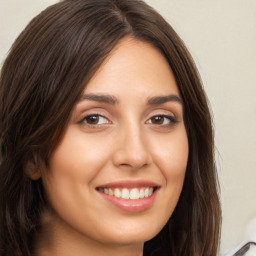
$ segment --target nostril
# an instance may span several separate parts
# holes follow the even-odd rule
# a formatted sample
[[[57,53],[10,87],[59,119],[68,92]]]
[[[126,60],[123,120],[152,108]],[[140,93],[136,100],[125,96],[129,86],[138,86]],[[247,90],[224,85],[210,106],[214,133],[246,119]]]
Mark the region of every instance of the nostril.
[[[113,162],[115,166],[117,166],[125,168],[133,168],[131,169],[137,170],[149,164],[150,160],[150,153],[149,155],[147,144],[145,140],[140,136],[137,134],[141,131],[133,131],[131,130],[138,129],[133,127],[129,131],[131,132],[127,132],[120,137],[117,144],[116,145],[116,150],[113,155]]]
[[[142,169],[146,167],[147,165],[147,163],[140,164],[136,163],[132,163],[128,164],[124,163],[119,165],[120,167],[125,169],[129,169],[133,171],[141,170]]]

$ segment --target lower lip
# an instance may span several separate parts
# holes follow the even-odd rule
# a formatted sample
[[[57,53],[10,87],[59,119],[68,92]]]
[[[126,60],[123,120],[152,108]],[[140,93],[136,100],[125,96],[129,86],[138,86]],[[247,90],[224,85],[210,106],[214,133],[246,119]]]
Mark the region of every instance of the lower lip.
[[[153,205],[155,201],[158,190],[156,190],[152,195],[146,198],[134,200],[125,199],[119,198],[100,192],[99,192],[103,197],[105,199],[110,202],[117,207],[124,211],[129,212],[133,212],[133,213],[145,211],[151,208]]]

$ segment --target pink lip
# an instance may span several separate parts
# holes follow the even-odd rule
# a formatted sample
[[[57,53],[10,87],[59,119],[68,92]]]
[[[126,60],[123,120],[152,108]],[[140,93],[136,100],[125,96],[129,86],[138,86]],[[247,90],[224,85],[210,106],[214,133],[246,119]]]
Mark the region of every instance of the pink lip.
[[[106,188],[133,188],[150,187],[160,187],[160,185],[155,183],[151,181],[137,180],[127,181],[123,180],[125,181],[118,181],[105,184],[103,184],[97,187]]]
[[[153,205],[155,201],[158,190],[156,190],[152,195],[147,198],[140,199],[134,200],[130,200],[114,197],[116,196],[111,196],[101,192],[99,192],[101,196],[114,205],[123,210],[127,212],[134,212],[132,213],[141,212],[150,209]]]
[[[129,200],[115,197],[104,193],[97,190],[102,197],[106,200],[111,203],[115,206],[124,211],[133,213],[145,211],[151,208],[155,202],[158,191],[156,188],[152,195],[146,198],[134,200]],[[155,183],[148,181],[121,181],[117,182],[114,182],[102,185],[97,188],[131,188],[150,187],[159,188],[160,186]]]

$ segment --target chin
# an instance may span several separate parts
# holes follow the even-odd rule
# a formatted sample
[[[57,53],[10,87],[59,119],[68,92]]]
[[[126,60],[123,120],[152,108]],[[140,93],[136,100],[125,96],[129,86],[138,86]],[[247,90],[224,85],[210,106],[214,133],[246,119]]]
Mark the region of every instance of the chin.
[[[125,227],[121,227],[117,230],[111,232],[107,232],[106,237],[107,242],[125,245],[132,244],[143,243],[153,238],[160,232],[163,227],[163,226],[154,227],[154,226],[148,224],[147,226],[143,225],[138,226],[134,226],[134,228],[131,228],[131,226]]]

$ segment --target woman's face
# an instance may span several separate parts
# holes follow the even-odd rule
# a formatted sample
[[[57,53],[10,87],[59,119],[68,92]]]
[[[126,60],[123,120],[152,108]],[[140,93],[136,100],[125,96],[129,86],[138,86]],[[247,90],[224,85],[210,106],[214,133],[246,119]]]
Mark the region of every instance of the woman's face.
[[[87,239],[102,243],[121,244],[129,244],[143,242],[152,238],[161,230],[171,215],[177,203],[182,189],[188,157],[188,141],[183,119],[183,106],[174,77],[167,62],[158,50],[147,43],[128,38],[125,38],[117,45],[104,63],[86,86],[83,94],[74,109],[69,123],[62,140],[50,158],[49,169],[43,172],[42,178],[48,201],[59,220],[58,223],[62,228],[71,230]]]

